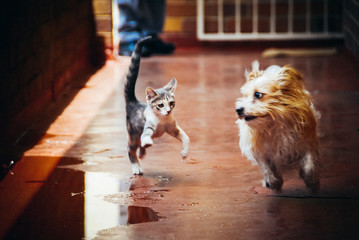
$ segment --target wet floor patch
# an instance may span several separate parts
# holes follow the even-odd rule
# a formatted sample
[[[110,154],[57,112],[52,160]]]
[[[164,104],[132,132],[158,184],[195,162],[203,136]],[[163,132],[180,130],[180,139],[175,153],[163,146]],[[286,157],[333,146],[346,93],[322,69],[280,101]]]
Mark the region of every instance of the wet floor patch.
[[[85,201],[84,194],[74,195],[70,193],[84,193],[84,173],[63,168],[56,168],[48,178],[41,176],[36,178],[31,175],[25,180],[29,190],[41,184],[41,188],[29,202],[22,213],[7,232],[5,239],[67,239],[70,235],[72,239],[81,239],[84,235],[84,222]],[[42,171],[47,161],[57,161],[56,158],[46,157],[38,157],[33,166],[34,171]],[[78,161],[78,159],[70,159],[63,159],[69,162]],[[27,158],[21,161],[31,160],[28,156]],[[19,199],[23,196],[19,194]]]
[[[148,207],[136,206],[121,205],[120,208],[120,225],[126,225],[137,224],[142,223],[159,221],[159,220],[164,217],[159,216],[159,214]]]
[[[169,189],[163,187],[171,181],[171,177],[159,176],[152,177],[136,176],[119,182],[118,191],[114,193],[110,194],[104,194],[103,199],[107,202],[120,205],[148,204],[152,204],[157,203],[164,198],[166,193],[170,191]]]
[[[67,157],[62,157],[60,162],[59,162],[57,166],[66,166],[70,165],[83,164],[85,161],[79,158]]]
[[[82,164],[83,160],[78,158],[41,157],[35,156],[25,159],[39,164],[33,167],[40,169],[45,162],[58,162],[58,166],[49,177],[34,178],[30,176],[25,182],[33,187],[41,184],[41,188],[28,205],[23,213],[9,231],[7,235],[7,239],[64,239],[69,236],[74,239],[92,239],[100,230],[121,226],[159,221],[162,217],[150,207],[142,206],[159,202],[169,190],[160,186],[172,181],[170,177],[156,175],[148,177],[125,177],[120,174],[113,174],[105,172],[83,172],[66,167],[75,164]]]
[[[184,162],[187,164],[198,164],[201,163],[197,160],[193,158],[190,158],[186,161]]]
[[[155,176],[137,176],[124,178],[120,175],[101,172],[85,172],[85,191],[84,195],[85,199],[85,236],[90,239],[100,232],[119,226],[125,226],[142,223],[159,221],[162,217],[151,208],[147,206],[157,203],[163,199],[169,190],[162,186],[171,181],[170,177],[154,175]]]

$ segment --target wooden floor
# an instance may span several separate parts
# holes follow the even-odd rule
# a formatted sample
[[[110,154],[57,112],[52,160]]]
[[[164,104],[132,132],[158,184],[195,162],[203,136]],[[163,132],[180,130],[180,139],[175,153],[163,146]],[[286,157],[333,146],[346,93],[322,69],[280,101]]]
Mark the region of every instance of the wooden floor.
[[[123,79],[130,60],[125,56],[115,61],[108,61],[104,67],[93,75],[64,111],[60,111],[77,86],[70,87],[62,96],[19,142],[19,149],[30,148],[12,170],[0,183],[0,239],[220,239],[359,239],[359,66],[348,53],[330,56],[262,58],[260,50],[246,50],[178,49],[175,54],[168,56],[159,56],[143,59],[136,91],[137,97],[143,101],[146,86],[161,87],[174,77],[178,80],[175,115],[179,124],[191,138],[189,158],[182,160],[180,156],[181,144],[168,135],[156,140],[141,163],[144,170],[144,176],[133,177],[127,154],[127,139],[123,93]],[[275,194],[261,186],[262,177],[257,167],[252,165],[241,153],[238,144],[238,130],[236,124],[235,100],[239,97],[239,90],[244,82],[244,71],[251,66],[252,60],[258,60],[263,68],[273,64],[282,65],[290,64],[304,73],[306,85],[313,97],[315,106],[321,112],[320,127],[320,140],[322,167],[320,192],[314,197],[306,189],[301,179],[295,174],[286,175],[282,193]],[[44,129],[46,120],[57,117],[48,129]],[[35,145],[32,139],[40,139]]]

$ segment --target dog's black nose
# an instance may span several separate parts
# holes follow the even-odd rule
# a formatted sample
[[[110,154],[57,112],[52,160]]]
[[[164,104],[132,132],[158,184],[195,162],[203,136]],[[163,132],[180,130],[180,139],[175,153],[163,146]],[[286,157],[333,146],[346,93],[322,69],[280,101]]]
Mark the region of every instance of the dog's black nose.
[[[241,107],[236,109],[238,115],[241,116],[243,115],[244,109],[245,108]]]

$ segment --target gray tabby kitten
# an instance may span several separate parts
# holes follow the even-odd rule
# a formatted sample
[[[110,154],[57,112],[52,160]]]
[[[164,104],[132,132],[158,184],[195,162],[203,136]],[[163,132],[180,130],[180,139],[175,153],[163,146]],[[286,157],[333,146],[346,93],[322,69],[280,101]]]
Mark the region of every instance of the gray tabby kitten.
[[[177,83],[176,79],[172,79],[167,85],[159,89],[146,88],[146,96],[147,104],[138,101],[135,95],[135,86],[138,75],[139,69],[142,45],[147,41],[152,37],[147,37],[138,41],[132,54],[131,61],[127,75],[127,80],[125,84],[124,92],[126,104],[126,113],[127,129],[129,137],[128,148],[128,152],[132,167],[133,174],[143,174],[143,171],[138,161],[137,154],[137,150],[139,153],[139,158],[143,158],[147,148],[153,144],[153,138],[160,137],[165,133],[169,134],[182,142],[182,149],[181,153],[182,159],[187,156],[189,145],[189,138],[183,130],[178,126],[173,114],[173,110],[175,106],[175,98],[174,93]]]

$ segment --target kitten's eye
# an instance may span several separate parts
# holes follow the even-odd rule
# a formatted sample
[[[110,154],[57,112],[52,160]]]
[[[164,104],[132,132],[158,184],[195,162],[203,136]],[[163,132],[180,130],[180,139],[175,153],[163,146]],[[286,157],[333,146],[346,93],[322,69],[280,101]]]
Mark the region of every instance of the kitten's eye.
[[[158,104],[158,108],[163,108],[164,106],[164,104],[160,103],[162,104]]]
[[[173,101],[170,102],[170,107],[174,107],[175,106],[175,102]]]
[[[259,99],[261,99],[263,96],[263,94],[258,92],[255,92],[254,94],[254,98]]]

